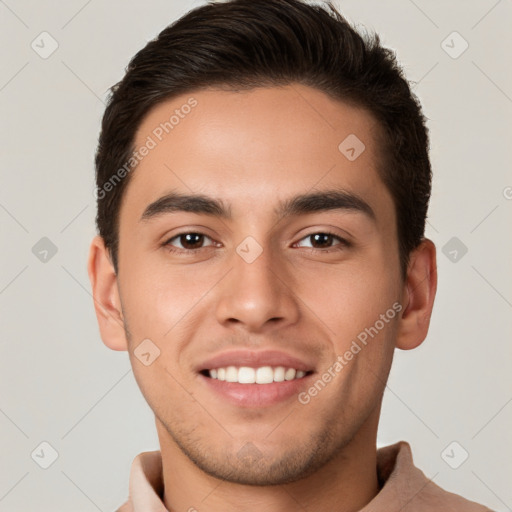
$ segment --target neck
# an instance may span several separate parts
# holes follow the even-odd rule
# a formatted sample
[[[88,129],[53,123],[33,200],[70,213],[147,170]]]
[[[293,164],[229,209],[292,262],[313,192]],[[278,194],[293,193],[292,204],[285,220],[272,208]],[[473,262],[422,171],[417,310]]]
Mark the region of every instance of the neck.
[[[259,512],[263,509],[267,512],[286,512],[292,509],[302,509],[311,512],[322,512],[326,510],[336,510],[340,512],[354,512],[360,510],[375,497],[379,490],[376,467],[376,437],[378,418],[372,415],[348,444],[318,471],[303,479],[288,484],[272,486],[257,486],[243,485],[218,479],[203,472],[181,451],[158,419],[156,421],[162,455],[164,490],[164,504],[170,512],[185,511],[234,512],[242,509],[248,512]]]

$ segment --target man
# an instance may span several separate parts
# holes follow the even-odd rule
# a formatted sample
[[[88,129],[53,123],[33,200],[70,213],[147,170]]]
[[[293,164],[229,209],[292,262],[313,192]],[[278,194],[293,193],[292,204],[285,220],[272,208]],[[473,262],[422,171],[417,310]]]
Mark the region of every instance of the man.
[[[436,247],[423,235],[431,184],[427,131],[420,108],[390,51],[381,47],[377,37],[362,37],[331,7],[312,6],[297,0],[235,0],[196,8],[161,33],[133,58],[122,81],[114,87],[104,117],[96,160],[99,234],[92,242],[88,268],[102,340],[113,350],[128,350],[136,380],[154,414],[161,450],[140,454],[132,464],[129,499],[119,511],[310,511],[437,510],[482,511],[486,508],[440,489],[413,465],[409,444],[403,442],[376,451],[376,438],[382,398],[395,348],[413,349],[426,338],[436,290]]]

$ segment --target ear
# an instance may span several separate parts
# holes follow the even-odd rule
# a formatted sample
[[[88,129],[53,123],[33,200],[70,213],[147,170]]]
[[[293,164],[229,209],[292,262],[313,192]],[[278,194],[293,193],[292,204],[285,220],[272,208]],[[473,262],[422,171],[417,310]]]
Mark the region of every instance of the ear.
[[[113,350],[128,350],[120,298],[118,287],[117,276],[111,261],[109,252],[105,245],[102,237],[96,236],[92,241],[90,248],[88,262],[88,273],[91,284],[95,310],[99,326],[101,338],[106,346]]]
[[[397,338],[396,347],[405,350],[413,349],[420,345],[426,337],[428,331],[437,285],[436,247],[431,240],[423,239],[419,246],[411,252],[403,292],[403,299],[404,309],[400,320]]]

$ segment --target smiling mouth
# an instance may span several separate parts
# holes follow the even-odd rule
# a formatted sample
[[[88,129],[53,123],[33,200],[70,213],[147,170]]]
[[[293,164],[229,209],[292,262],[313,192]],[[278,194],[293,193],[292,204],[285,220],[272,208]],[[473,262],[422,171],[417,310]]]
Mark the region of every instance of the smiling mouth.
[[[304,371],[289,367],[279,366],[274,367],[270,366],[253,367],[243,366],[229,366],[210,369],[205,369],[200,372],[203,376],[220,381],[243,384],[260,384],[260,385],[290,381],[301,379],[313,373],[312,371]]]

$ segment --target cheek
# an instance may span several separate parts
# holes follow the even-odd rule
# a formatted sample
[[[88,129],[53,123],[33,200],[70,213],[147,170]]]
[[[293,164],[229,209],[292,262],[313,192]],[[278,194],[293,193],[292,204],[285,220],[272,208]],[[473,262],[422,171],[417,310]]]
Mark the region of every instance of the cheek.
[[[384,268],[382,261],[363,262],[359,260],[357,264],[327,268],[316,274],[313,279],[302,279],[301,284],[302,289],[299,294],[327,329],[326,333],[330,340],[332,355],[322,370],[336,375],[336,383],[328,393],[332,393],[331,400],[341,405],[350,403],[356,411],[358,403],[367,403],[369,408],[380,394],[391,365],[394,349],[398,317],[398,295],[397,275],[391,267]],[[330,403],[327,394],[325,404]]]
[[[397,273],[392,269],[383,267],[382,263],[376,261],[371,264],[339,266],[326,266],[311,273],[304,272],[303,276],[297,284],[297,294],[328,329],[336,345],[337,352],[343,349],[346,344],[380,320],[399,298],[399,287],[397,283]],[[386,321],[396,317],[394,309],[387,315]],[[392,322],[385,322],[387,327]]]
[[[135,263],[128,268],[126,272],[130,279],[122,285],[123,299],[123,307],[132,331],[145,336],[151,334],[158,337],[164,336],[186,317],[196,306],[203,296],[214,287],[222,275],[216,267],[207,265],[197,266],[155,264],[151,265],[151,258],[147,258],[143,265]]]
[[[163,418],[176,423],[183,423],[184,418],[193,417],[195,428],[206,421],[201,404],[194,399],[194,389],[192,383],[186,380],[178,369],[169,364],[169,358],[168,349],[164,347],[160,356],[149,366],[143,365],[133,356],[131,361],[134,375],[141,392],[151,409],[159,418]]]

